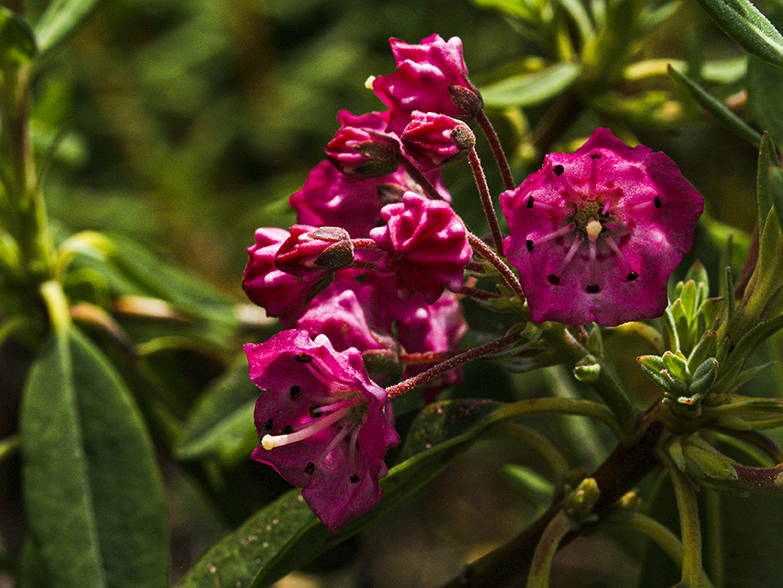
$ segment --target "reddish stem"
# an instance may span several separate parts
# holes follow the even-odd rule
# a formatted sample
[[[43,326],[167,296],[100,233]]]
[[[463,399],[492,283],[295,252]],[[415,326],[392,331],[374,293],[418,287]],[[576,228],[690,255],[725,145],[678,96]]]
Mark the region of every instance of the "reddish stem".
[[[483,209],[491,232],[494,245],[497,251],[502,251],[503,243],[503,239],[499,224],[487,183],[485,175],[475,148],[470,151],[468,158],[475,179]]]
[[[423,372],[405,380],[386,389],[389,399],[400,396],[438,377],[442,374],[471,361],[499,351],[522,337],[522,331],[513,331],[489,343],[465,351],[453,357],[446,359]]]
[[[526,299],[521,285],[511,269],[503,261],[487,244],[473,233],[468,232],[468,239],[470,244],[476,252],[489,262],[500,274],[511,290],[522,300]]]
[[[506,190],[511,190],[515,187],[509,164],[497,134],[493,126],[483,110],[481,110],[477,116],[477,120],[484,134],[487,139],[497,164]]]
[[[443,200],[442,197],[420,169],[409,159],[401,153],[398,153],[398,160],[410,177],[423,189],[427,196],[434,200]]]

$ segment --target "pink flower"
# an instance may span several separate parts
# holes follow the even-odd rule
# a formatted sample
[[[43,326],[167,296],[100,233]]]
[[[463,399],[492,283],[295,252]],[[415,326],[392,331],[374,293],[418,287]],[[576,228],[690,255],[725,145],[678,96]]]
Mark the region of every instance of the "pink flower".
[[[408,123],[413,111],[432,112],[472,122],[483,108],[483,102],[478,91],[469,79],[462,52],[462,40],[454,36],[447,42],[436,34],[422,40],[420,44],[409,45],[398,39],[391,39],[390,44],[396,61],[397,71],[389,75],[377,77],[373,82],[373,89],[382,101],[391,109],[388,129],[400,135]]]
[[[353,115],[346,109],[337,114],[341,127],[326,148],[326,157],[345,174],[363,177],[381,177],[395,172],[399,166],[398,156],[402,151],[399,137],[386,131],[388,120],[388,113],[380,113],[374,112],[358,116]]]
[[[318,226],[333,226],[345,228],[352,238],[366,238],[371,230],[381,219],[381,207],[390,201],[399,201],[406,190],[421,192],[421,188],[400,168],[390,175],[377,178],[358,179],[345,175],[328,161],[322,161],[311,171],[302,189],[291,196],[288,203],[296,210],[299,224]],[[450,202],[451,198],[444,186],[439,170],[435,170],[426,175],[446,202]]]
[[[274,262],[277,269],[296,276],[309,283],[319,281],[337,270],[350,266],[354,258],[354,249],[349,235],[346,230],[338,227],[322,227],[318,228],[306,225],[293,225],[290,230],[290,235],[280,246],[276,253]]]
[[[322,333],[326,335],[338,351],[353,347],[362,352],[377,349],[389,349],[394,347],[394,343],[389,343],[392,329],[390,319],[380,310],[383,308],[372,284],[366,284],[357,280],[350,272],[340,272],[329,286],[314,298],[301,318],[297,321],[296,326],[307,331],[313,336]],[[396,299],[396,295],[393,291],[389,293]]]
[[[388,471],[383,459],[388,448],[397,444],[399,438],[391,423],[392,418],[385,390],[372,382],[367,375],[358,350],[351,349],[337,353],[326,336],[320,335],[313,339],[303,330],[287,330],[277,334],[262,344],[245,346],[251,379],[261,390],[255,409],[255,423],[261,442],[251,456],[256,460],[271,465],[291,484],[301,487],[304,499],[330,532],[335,532],[352,517],[368,512],[379,501],[382,491],[378,482]]]
[[[509,260],[519,271],[521,284],[527,297],[532,322],[556,321],[568,324],[596,323],[608,326],[661,316],[667,304],[666,284],[669,276],[692,246],[694,230],[703,208],[703,199],[684,178],[672,160],[643,146],[629,147],[606,129],[597,129],[581,148],[572,154],[548,154],[542,169],[532,174],[518,188],[500,194],[500,203],[508,222],[510,235],[504,242],[504,251]]]
[[[416,162],[422,171],[430,171],[444,164],[463,158],[473,149],[475,142],[475,136],[468,126],[463,122],[445,115],[434,113],[424,113],[414,110],[410,121],[405,128],[402,134],[402,142],[407,152]]]
[[[255,233],[256,243],[247,249],[249,257],[243,276],[243,289],[250,300],[265,309],[268,315],[274,317],[281,317],[286,321],[293,321],[304,307],[315,286],[313,283],[307,283],[295,276],[277,269],[275,265],[275,257],[280,247],[289,237],[288,231],[276,228],[258,228]]]
[[[447,203],[428,199],[412,192],[406,192],[401,203],[388,204],[380,212],[387,225],[370,230],[370,236],[387,255],[378,264],[378,270],[396,273],[398,290],[404,297],[420,291],[427,303],[434,303],[447,287],[455,292],[462,288],[464,268],[471,255],[471,248],[468,243],[466,229],[462,221]]]

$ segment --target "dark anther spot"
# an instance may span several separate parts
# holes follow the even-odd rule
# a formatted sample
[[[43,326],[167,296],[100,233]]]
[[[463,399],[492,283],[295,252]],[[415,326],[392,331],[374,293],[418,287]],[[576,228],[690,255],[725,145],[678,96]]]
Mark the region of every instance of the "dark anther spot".
[[[300,391],[300,387],[297,385],[292,385],[290,389],[290,394],[292,399],[296,400],[298,398]]]
[[[588,284],[586,287],[586,292],[591,294],[598,293],[600,289],[598,284]]]
[[[310,355],[303,352],[295,356],[296,361],[300,362],[301,363],[309,363],[313,361],[313,359]]]
[[[285,435],[293,432],[293,429],[291,425],[284,425],[281,430],[280,432]]]
[[[656,209],[660,209],[662,207],[662,203],[659,196],[657,194],[654,199],[654,205]]]
[[[636,272],[634,271],[630,271],[626,276],[627,281],[631,281],[636,280],[639,276],[640,275]]]
[[[527,205],[526,205],[528,209],[531,209],[533,207],[534,203],[534,199],[532,196],[528,198]]]
[[[590,155],[591,159],[599,159],[601,158],[601,154],[592,154]]]
[[[549,283],[553,285],[558,285],[560,281],[560,279],[557,275],[553,274],[549,274],[546,278]]]
[[[321,407],[317,405],[313,404],[308,407],[308,415],[312,418],[316,418],[322,415]]]
[[[526,240],[526,246],[528,251],[531,252],[534,250],[534,244],[532,240]]]
[[[359,476],[355,474],[352,474],[350,477],[350,482],[353,484],[355,484],[359,482],[360,480]]]
[[[308,462],[305,467],[304,469],[304,473],[309,476],[313,474],[315,469],[315,464],[312,462]]]
[[[564,172],[564,167],[559,164],[553,167],[553,172],[558,176],[562,175]]]

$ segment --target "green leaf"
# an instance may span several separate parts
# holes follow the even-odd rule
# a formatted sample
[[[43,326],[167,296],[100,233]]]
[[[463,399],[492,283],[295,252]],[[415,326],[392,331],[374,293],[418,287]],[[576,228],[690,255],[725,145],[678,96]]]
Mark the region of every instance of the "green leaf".
[[[258,442],[253,419],[253,410],[259,391],[249,378],[247,360],[243,354],[222,377],[205,391],[189,417],[175,453],[177,459],[192,459],[211,454],[219,456],[225,466],[230,467],[247,457]]]
[[[577,79],[581,72],[581,65],[567,61],[549,66],[537,71],[513,76],[481,89],[481,93],[486,105],[490,107],[501,108],[530,106],[541,103],[560,94],[569,88]]]
[[[760,128],[768,132],[777,144],[783,144],[783,102],[779,99],[783,91],[783,69],[775,66],[756,58],[751,58],[748,63],[747,80],[748,107],[752,117]]]
[[[779,169],[777,151],[775,144],[768,133],[764,133],[760,146],[757,170],[757,198],[759,217],[759,225],[764,226],[770,210],[777,199],[773,191],[777,190],[777,185],[773,181],[773,172]]]
[[[36,54],[36,44],[34,35],[28,25],[11,11],[4,7],[0,7],[0,65],[3,69],[13,67],[17,67],[26,63]]]
[[[714,21],[736,42],[748,52],[779,67],[783,67],[783,37],[767,18],[748,0],[699,0],[700,4]]]
[[[710,94],[696,82],[684,74],[669,66],[668,73],[674,80],[691,94],[696,101],[700,105],[728,129],[743,139],[758,147],[761,141],[761,135],[731,111],[722,103]],[[720,2],[722,0],[708,0]]]
[[[63,42],[82,25],[98,6],[100,0],[53,0],[35,25],[35,36],[37,38],[41,56],[50,51]]]
[[[390,470],[387,476],[380,482],[384,492],[380,502],[367,514],[352,519],[334,535],[330,534],[303,501],[299,489],[292,490],[251,517],[242,526],[215,545],[178,584],[178,588],[201,588],[227,586],[252,586],[256,588],[268,586],[290,571],[303,565],[342,542],[407,498],[446,467],[450,460],[471,445],[493,420],[492,416],[502,404],[491,401],[448,401],[429,405],[415,420],[401,452],[404,461]]]
[[[92,343],[75,328],[51,336],[32,368],[24,392],[21,407],[24,494],[31,533],[52,586],[59,588],[127,587],[150,588],[167,586],[168,577],[168,554],[167,517],[163,484],[145,428],[131,397],[112,367]]]

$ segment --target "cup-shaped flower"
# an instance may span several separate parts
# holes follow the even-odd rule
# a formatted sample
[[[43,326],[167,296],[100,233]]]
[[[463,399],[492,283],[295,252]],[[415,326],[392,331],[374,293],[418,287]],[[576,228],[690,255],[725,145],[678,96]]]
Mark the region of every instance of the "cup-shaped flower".
[[[388,448],[397,444],[399,438],[391,423],[391,412],[385,390],[369,380],[358,350],[335,351],[327,337],[321,334],[313,339],[303,330],[293,329],[280,332],[264,343],[246,345],[244,349],[248,357],[250,378],[261,390],[255,409],[254,417],[260,443],[251,456],[256,460],[271,465],[291,484],[302,487],[303,498],[330,531],[335,532],[352,517],[369,511],[379,501],[382,491],[378,481],[388,472],[383,459]]]
[[[473,148],[475,144],[475,137],[471,129],[464,122],[442,114],[414,111],[408,124],[402,133],[401,140],[407,152],[416,162],[421,171],[430,171],[442,165],[465,157]]]
[[[377,77],[372,82],[373,90],[390,109],[388,130],[401,134],[411,117],[412,111],[433,112],[464,120],[471,124],[483,107],[483,101],[478,91],[470,81],[463,56],[461,39],[456,36],[446,41],[436,34],[422,40],[420,44],[408,44],[398,39],[391,39],[390,43],[398,70],[391,74]]]
[[[328,159],[345,174],[363,177],[380,177],[393,173],[399,166],[398,157],[401,151],[399,136],[386,132],[388,121],[388,113],[374,112],[357,116],[344,109],[337,115],[341,126],[333,139],[327,144],[325,152]]]
[[[348,232],[344,229],[337,227],[314,227],[306,225],[293,225],[290,230],[290,235],[280,246],[276,253],[274,262],[277,269],[299,277],[306,282],[317,282],[337,270],[350,266],[354,258],[354,249]]]
[[[631,148],[606,129],[597,129],[574,154],[553,153],[546,156],[543,168],[532,174],[518,188],[501,193],[500,201],[511,235],[504,240],[504,251],[510,263],[519,270],[520,281],[528,301],[532,322],[555,321],[567,324],[586,324],[592,322],[607,326],[661,316],[667,304],[666,284],[669,276],[692,246],[694,230],[703,208],[703,199],[682,175],[671,159],[644,146]]]
[[[468,243],[465,225],[448,203],[428,199],[412,192],[406,192],[402,202],[389,204],[381,210],[381,215],[386,222],[385,226],[372,229],[369,235],[386,254],[378,263],[378,271],[396,273],[398,293],[404,298],[420,291],[427,303],[434,303],[447,288],[453,291],[461,290],[465,265],[471,257],[471,248]]]
[[[290,324],[302,311],[316,284],[306,282],[298,277],[280,270],[275,265],[275,258],[281,246],[289,237],[289,232],[278,228],[258,228],[255,233],[255,244],[247,249],[249,257],[243,276],[243,289],[250,300],[265,309],[269,316],[282,318]]]

